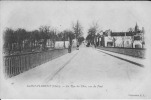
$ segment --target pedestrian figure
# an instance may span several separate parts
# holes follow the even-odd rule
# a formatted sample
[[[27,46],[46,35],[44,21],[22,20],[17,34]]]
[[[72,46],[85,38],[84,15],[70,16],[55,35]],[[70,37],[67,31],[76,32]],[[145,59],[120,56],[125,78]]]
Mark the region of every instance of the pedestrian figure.
[[[96,49],[96,44],[94,44],[94,45]]]
[[[71,45],[69,43],[68,49],[68,53],[71,53]]]
[[[79,44],[77,42],[77,50],[79,50]]]

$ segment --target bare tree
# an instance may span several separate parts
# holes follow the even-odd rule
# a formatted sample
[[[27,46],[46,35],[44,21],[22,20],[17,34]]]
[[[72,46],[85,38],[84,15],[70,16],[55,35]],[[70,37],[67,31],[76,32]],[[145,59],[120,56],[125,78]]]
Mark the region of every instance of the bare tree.
[[[12,50],[12,46],[16,39],[17,38],[13,38],[15,37],[14,34],[14,30],[9,28],[7,28],[4,33],[3,36],[4,34],[3,38],[4,36],[4,49],[5,53],[7,50],[9,53],[9,55]]]
[[[96,45],[97,38],[97,34],[99,31],[99,26],[97,22],[95,24],[93,21],[92,27],[91,25],[88,31],[87,41],[88,39],[91,43]]]
[[[45,50],[46,48],[47,39],[51,38],[49,37],[50,27],[51,26],[41,26],[39,29],[41,35],[42,41],[42,49]]]
[[[75,36],[76,40],[79,40],[77,39],[83,35],[83,28],[79,22],[78,20],[75,25],[74,23],[73,25],[73,29]]]
[[[64,32],[64,48],[65,46],[65,41],[67,41],[68,40],[70,45],[72,45],[72,41],[75,37],[74,33],[70,30],[64,30],[63,34]]]

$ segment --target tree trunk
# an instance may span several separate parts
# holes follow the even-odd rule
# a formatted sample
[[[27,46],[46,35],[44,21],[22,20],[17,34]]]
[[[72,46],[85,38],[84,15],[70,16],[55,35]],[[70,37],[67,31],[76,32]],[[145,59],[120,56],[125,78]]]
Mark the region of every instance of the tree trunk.
[[[65,39],[64,41],[64,49],[65,47]]]

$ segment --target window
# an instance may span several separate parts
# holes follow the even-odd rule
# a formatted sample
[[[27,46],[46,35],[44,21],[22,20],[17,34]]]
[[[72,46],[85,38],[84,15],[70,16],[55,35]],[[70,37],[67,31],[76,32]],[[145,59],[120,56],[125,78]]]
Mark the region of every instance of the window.
[[[139,36],[134,36],[134,40],[141,40],[141,37]]]

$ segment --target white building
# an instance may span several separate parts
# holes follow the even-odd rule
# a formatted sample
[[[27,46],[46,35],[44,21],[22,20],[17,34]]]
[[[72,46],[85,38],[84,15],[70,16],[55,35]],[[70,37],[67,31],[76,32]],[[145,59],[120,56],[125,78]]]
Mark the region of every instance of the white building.
[[[133,48],[143,48],[144,40],[144,28],[141,29],[143,30],[139,30],[137,25],[136,23],[135,30],[132,32],[133,31],[129,32],[113,32],[110,30],[105,31],[104,36],[104,46],[107,47],[118,47]]]

